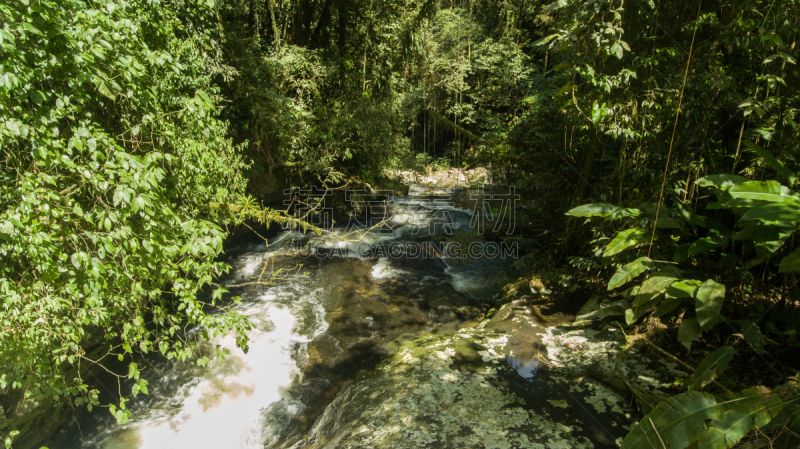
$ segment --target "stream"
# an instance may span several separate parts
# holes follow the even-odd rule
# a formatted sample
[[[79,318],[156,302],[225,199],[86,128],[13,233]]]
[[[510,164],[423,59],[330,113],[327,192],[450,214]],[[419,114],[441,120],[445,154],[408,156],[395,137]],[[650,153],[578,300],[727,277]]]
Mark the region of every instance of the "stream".
[[[131,404],[132,420],[121,426],[109,414],[95,413],[72,437],[67,447],[116,449],[207,448],[260,448],[276,444],[292,421],[308,407],[302,399],[318,383],[328,384],[343,371],[357,370],[359,366],[342,366],[357,361],[369,363],[376,340],[383,342],[407,332],[418,332],[443,323],[435,310],[421,310],[418,303],[420,296],[439,299],[457,296],[459,303],[472,303],[477,318],[479,304],[472,300],[492,290],[492,277],[511,261],[477,261],[471,264],[451,263],[444,257],[421,258],[401,243],[414,243],[414,249],[428,250],[424,238],[445,236],[449,233],[469,230],[473,210],[453,208],[450,202],[396,198],[388,222],[392,231],[336,228],[331,234],[322,237],[286,230],[270,239],[270,246],[255,235],[226,249],[225,259],[234,267],[223,283],[243,300],[237,309],[254,323],[247,354],[236,347],[232,336],[200,345],[200,349],[211,355],[213,343],[231,351],[223,360],[215,359],[205,368],[182,363],[160,363],[142,371],[150,383],[148,396],[141,396]],[[361,321],[353,327],[338,325],[341,335],[329,335],[329,322],[356,317]],[[279,279],[239,288],[232,286],[268,277],[280,269]],[[430,233],[430,225],[443,207],[448,212]],[[391,297],[391,301],[369,304],[371,297]],[[301,252],[284,246],[288,241],[307,249]],[[332,373],[308,373],[321,365]],[[314,342],[312,360],[309,356],[309,344]]]
[[[579,368],[610,358],[607,354],[619,345],[609,329],[563,332],[536,320],[526,294],[499,307],[498,289],[514,278],[514,253],[504,254],[475,232],[476,216],[487,213],[476,207],[476,191],[463,190],[440,202],[424,187],[411,185],[409,197],[393,197],[383,214],[387,225],[368,229],[340,224],[322,237],[289,229],[268,235],[268,243],[254,235],[230,241],[222,258],[234,267],[222,282],[243,301],[236,309],[253,321],[248,352],[244,353],[230,337],[197,344],[201,354],[211,356],[216,345],[230,351],[226,358],[213,358],[207,366],[154,360],[141,370],[149,384],[149,393],[130,402],[132,418],[124,425],[102,410],[85,416],[56,447],[111,449],[168,449],[306,447],[599,447],[616,446],[631,424],[631,410],[620,396],[591,384],[568,384]],[[563,361],[564,372],[548,372],[539,362],[542,353]],[[117,384],[105,385],[105,393],[113,394]]]

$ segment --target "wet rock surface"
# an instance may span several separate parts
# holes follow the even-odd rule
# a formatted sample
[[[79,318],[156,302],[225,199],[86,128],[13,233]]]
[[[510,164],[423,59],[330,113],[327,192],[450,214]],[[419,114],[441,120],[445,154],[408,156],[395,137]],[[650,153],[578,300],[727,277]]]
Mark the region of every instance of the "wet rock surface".
[[[329,264],[318,273],[319,282],[326,285],[326,296],[323,301],[328,326],[324,335],[308,343],[304,363],[301,363],[302,377],[287,394],[292,396],[296,403],[304,404],[303,411],[290,418],[275,446],[281,446],[304,436],[315,421],[342,388],[351,382],[361,373],[368,372],[381,362],[396,353],[401,342],[427,334],[457,331],[460,327],[477,325],[487,309],[475,300],[455,291],[448,283],[429,275],[435,267],[415,266],[421,270],[409,268],[409,264],[399,263],[403,268],[395,268],[385,261],[381,264],[354,258],[337,260],[334,264]],[[427,265],[435,265],[437,261],[431,260]]]
[[[435,170],[428,169],[424,172],[419,172],[410,170],[402,171],[394,171],[389,173],[405,184],[414,184],[416,183],[441,187],[466,187],[477,184],[491,184],[493,179],[492,174],[487,168],[480,167],[475,169],[463,170],[454,168],[443,170]]]
[[[581,448],[618,446],[639,413],[626,395],[592,378],[590,374],[600,371],[614,372],[618,351],[625,338],[612,322],[596,323],[596,328],[545,326],[538,321],[528,299],[518,299],[501,306],[476,326],[412,339],[399,339],[389,345],[395,352],[372,371],[362,373],[354,382],[345,384],[305,436],[294,443],[293,448],[411,448],[422,447],[445,448]],[[669,375],[681,375],[673,366],[659,373],[650,368],[656,365],[645,353],[629,354],[620,369],[641,389],[657,392],[668,386]]]

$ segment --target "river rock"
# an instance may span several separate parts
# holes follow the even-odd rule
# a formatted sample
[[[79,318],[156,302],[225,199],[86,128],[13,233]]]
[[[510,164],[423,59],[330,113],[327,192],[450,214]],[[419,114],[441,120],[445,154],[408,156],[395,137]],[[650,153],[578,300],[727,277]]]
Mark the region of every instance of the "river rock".
[[[637,413],[623,394],[584,375],[591,368],[613,371],[617,353],[625,337],[608,322],[599,329],[541,325],[525,300],[516,300],[500,307],[476,327],[400,341],[394,355],[385,360],[372,372],[343,387],[303,440],[295,443],[294,448],[561,448],[613,447],[618,446],[633,424]],[[644,353],[632,352],[621,368],[636,385],[643,389],[658,392],[666,386],[663,376],[651,369],[652,363]]]

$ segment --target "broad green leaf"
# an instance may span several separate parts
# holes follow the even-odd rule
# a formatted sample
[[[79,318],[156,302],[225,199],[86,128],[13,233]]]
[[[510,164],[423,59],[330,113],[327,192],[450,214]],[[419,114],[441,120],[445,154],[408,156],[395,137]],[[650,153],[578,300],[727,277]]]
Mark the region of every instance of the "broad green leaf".
[[[646,257],[641,257],[619,268],[615,274],[614,274],[609,282],[607,290],[610,290],[622,286],[631,280],[649,269],[650,258]]]
[[[708,431],[699,441],[699,447],[711,449],[722,449],[734,446],[747,434],[757,428],[766,426],[784,407],[783,401],[766,387],[755,387],[743,391],[734,399],[727,401],[723,404],[726,410],[722,417],[711,421]]]
[[[30,33],[40,36],[43,36],[43,33],[30,23],[28,22],[22,22],[21,24],[24,29]]]
[[[679,328],[678,333],[678,341],[688,349],[690,349],[692,342],[701,337],[702,335],[702,331],[696,318],[687,318],[689,319],[684,319]]]
[[[568,211],[565,215],[580,217],[606,217],[615,212],[621,209],[620,207],[605,203],[593,203],[579,206]]]
[[[734,198],[724,204],[724,208],[732,209],[738,214],[743,214],[750,208],[765,206],[771,203],[768,201],[751,199],[747,198]]]
[[[720,419],[724,412],[724,405],[718,404],[713,395],[706,393],[693,391],[671,397],[660,403],[636,425],[631,430],[622,442],[621,449],[648,449],[661,448],[661,441],[668,442],[670,449],[683,449],[706,435],[708,431],[706,420]]]
[[[706,332],[710,330],[717,321],[724,300],[725,292],[725,286],[712,280],[707,280],[699,287],[695,295],[696,301],[696,307],[697,319],[700,326]]]
[[[748,179],[744,177],[736,175],[719,174],[713,175],[706,176],[695,181],[696,184],[702,187],[715,187],[722,190],[727,190],[734,185],[748,181]]]
[[[796,224],[792,223],[752,221],[746,223],[741,231],[736,235],[735,240],[749,240],[753,241],[759,258],[764,259],[768,258],[782,246],[794,232]],[[786,203],[774,203],[774,205],[782,205]]]
[[[663,276],[654,276],[649,278],[643,283],[636,296],[647,295],[652,295],[663,294],[671,284],[677,281],[676,278]]]
[[[758,156],[764,159],[765,163],[774,169],[792,185],[795,183],[797,178],[795,173],[789,169],[766,150],[757,144],[751,141],[744,141],[746,146],[758,154]]]
[[[764,351],[763,343],[764,341],[764,337],[758,327],[755,323],[750,322],[742,326],[742,333],[745,340],[750,346],[754,351],[760,354]]]
[[[700,254],[715,248],[719,246],[719,243],[714,239],[710,237],[705,237],[697,240],[689,245],[687,254],[689,257]]]
[[[649,240],[647,231],[641,228],[632,228],[619,232],[617,235],[606,247],[603,254],[603,257],[609,257],[618,254],[626,249],[644,244],[646,244]]]
[[[733,347],[725,346],[718,349],[705,357],[703,361],[699,364],[692,375],[686,382],[686,386],[689,391],[699,390],[710,383],[717,378],[725,369],[733,358],[735,352]]]
[[[734,200],[741,199],[758,200],[770,202],[791,202],[798,201],[800,198],[797,194],[779,183],[775,181],[768,181],[764,182],[758,181],[749,181],[732,186],[729,191]]]
[[[706,206],[706,210],[710,210],[721,209],[725,208],[727,203],[733,200],[733,197],[725,190],[717,189],[713,191],[718,201],[711,203]]]
[[[630,208],[625,208],[617,210],[609,215],[606,219],[606,221],[613,220],[626,217],[635,217],[639,216],[642,212],[638,209]]]
[[[665,296],[665,297],[661,302],[656,310],[652,314],[652,316],[658,318],[668,313],[673,310],[681,304],[684,301],[680,298],[669,297]]]
[[[796,272],[800,271],[800,248],[797,248],[791,253],[782,259],[779,268],[779,273],[782,273],[792,271]]]
[[[666,296],[673,298],[693,298],[697,289],[702,285],[702,282],[697,280],[683,280],[671,284],[666,291]]]
[[[213,102],[206,92],[201,89],[199,89],[196,93],[202,100],[207,109],[212,110],[214,109],[214,105]]]
[[[672,277],[660,276],[652,276],[645,281],[639,289],[631,307],[632,312],[630,316],[626,315],[626,320],[630,320],[628,325],[637,320],[658,303],[668,286],[678,280]]]
[[[759,207],[754,208],[749,210],[741,217],[741,221],[759,220],[768,221],[785,221],[794,224],[800,221],[800,201],[790,201],[788,202],[772,203]]]
[[[115,101],[116,97],[106,84],[106,83],[102,81],[98,84],[97,88],[100,93],[108,98],[113,101]]]

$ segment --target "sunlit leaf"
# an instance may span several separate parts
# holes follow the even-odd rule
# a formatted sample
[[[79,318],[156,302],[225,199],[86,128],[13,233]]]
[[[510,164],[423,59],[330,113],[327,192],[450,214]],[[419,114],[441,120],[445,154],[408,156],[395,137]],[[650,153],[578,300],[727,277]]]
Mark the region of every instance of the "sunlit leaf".
[[[632,262],[620,267],[610,280],[607,289],[610,290],[622,286],[648,269],[651,259],[647,257],[641,257]]]
[[[632,228],[619,232],[617,235],[606,247],[603,254],[603,257],[609,257],[618,254],[623,251],[632,247],[638,246],[649,242],[649,236],[646,230],[639,228]]]

